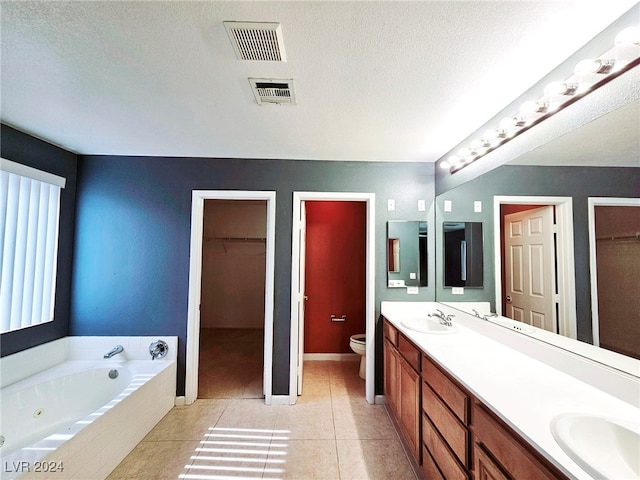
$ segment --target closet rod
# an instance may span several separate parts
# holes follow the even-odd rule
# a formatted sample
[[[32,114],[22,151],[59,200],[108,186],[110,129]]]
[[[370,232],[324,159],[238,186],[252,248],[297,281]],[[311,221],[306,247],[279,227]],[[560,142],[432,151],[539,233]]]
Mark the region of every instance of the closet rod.
[[[208,241],[214,240],[233,241],[239,241],[260,242],[265,242],[267,238],[261,237],[206,237],[207,242]]]
[[[629,240],[640,240],[640,233],[637,233],[634,235],[616,236],[596,238],[596,241],[608,241]]]

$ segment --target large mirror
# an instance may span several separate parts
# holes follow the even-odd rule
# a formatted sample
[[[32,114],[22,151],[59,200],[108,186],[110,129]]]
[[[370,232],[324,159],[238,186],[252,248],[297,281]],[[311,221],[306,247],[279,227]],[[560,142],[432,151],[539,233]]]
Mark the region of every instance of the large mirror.
[[[484,226],[484,288],[465,290],[464,295],[455,295],[444,283],[436,285],[436,300],[442,302],[486,302],[491,312],[507,317],[513,297],[504,286],[513,282],[505,278],[512,262],[505,252],[505,217],[526,210],[533,212],[549,208],[555,231],[550,238],[556,249],[551,259],[552,297],[564,291],[551,313],[552,321],[536,330],[531,336],[640,377],[638,344],[612,345],[600,338],[600,333],[615,330],[618,338],[640,338],[640,306],[636,295],[627,292],[640,292],[640,275],[627,275],[624,280],[605,277],[607,270],[597,268],[598,249],[611,248],[614,241],[624,243],[624,264],[639,264],[640,243],[635,234],[619,222],[609,227],[614,233],[604,235],[620,240],[605,240],[597,231],[595,202],[640,205],[640,93],[640,66],[636,66],[603,88],[602,94],[585,96],[569,108],[530,130],[487,160],[503,155],[495,165],[474,175],[464,170],[456,174],[461,180],[444,179],[448,190],[436,196],[436,234],[442,236],[443,224],[462,218],[482,222]],[[625,309],[624,322],[615,314],[616,326],[598,300],[598,284],[620,284],[618,303],[634,307]],[[436,261],[436,279],[443,279],[446,266],[438,254]],[[575,113],[587,109],[602,111],[585,122]],[[613,108],[602,108],[614,98],[625,98]],[[436,238],[436,245],[443,245],[443,238]],[[554,127],[563,133],[554,136]],[[521,146],[527,142],[533,143],[530,148]],[[619,267],[612,271],[620,274]]]
[[[388,288],[423,287],[427,285],[427,222],[421,221],[389,221],[387,225],[387,262]]]
[[[466,287],[479,288],[483,287],[483,235],[481,222],[443,222],[444,287]]]

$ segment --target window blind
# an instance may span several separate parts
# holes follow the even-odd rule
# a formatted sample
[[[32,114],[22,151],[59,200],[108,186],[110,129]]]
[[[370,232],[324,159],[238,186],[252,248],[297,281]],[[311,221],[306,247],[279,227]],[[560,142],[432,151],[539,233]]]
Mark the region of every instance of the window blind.
[[[0,326],[1,333],[23,328],[53,320],[61,185],[60,178],[42,171],[36,175],[39,179],[30,178],[30,167],[20,169],[21,174],[10,171],[16,164],[2,159],[0,171],[0,220],[2,227],[0,234]],[[43,179],[51,180],[52,176],[57,185]]]

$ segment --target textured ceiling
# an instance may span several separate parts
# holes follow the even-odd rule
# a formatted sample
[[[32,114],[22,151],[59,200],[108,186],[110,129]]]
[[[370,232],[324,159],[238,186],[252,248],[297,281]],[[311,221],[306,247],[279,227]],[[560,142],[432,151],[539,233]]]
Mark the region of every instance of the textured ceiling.
[[[336,160],[435,161],[636,3],[628,0],[587,1],[353,2],[216,2],[143,2],[11,2],[1,1],[1,119],[5,123],[81,154],[102,154]],[[227,20],[281,22],[288,62],[284,63],[237,61],[223,24]],[[296,106],[256,105],[247,77],[294,78],[297,100]]]

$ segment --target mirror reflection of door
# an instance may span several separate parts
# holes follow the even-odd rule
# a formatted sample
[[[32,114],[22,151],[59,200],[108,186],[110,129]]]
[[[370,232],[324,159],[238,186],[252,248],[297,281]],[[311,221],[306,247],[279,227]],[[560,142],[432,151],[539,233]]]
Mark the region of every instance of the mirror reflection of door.
[[[388,272],[399,273],[400,271],[400,238],[388,238]]]
[[[597,275],[597,309],[599,346],[626,355],[640,359],[640,312],[638,301],[640,293],[640,206],[595,206],[596,269]]]
[[[510,207],[518,211],[504,215],[503,239],[504,243],[504,280],[503,311],[507,317],[540,328],[557,333],[557,320],[555,296],[556,292],[556,272],[554,228],[554,206],[539,206],[515,205]]]

